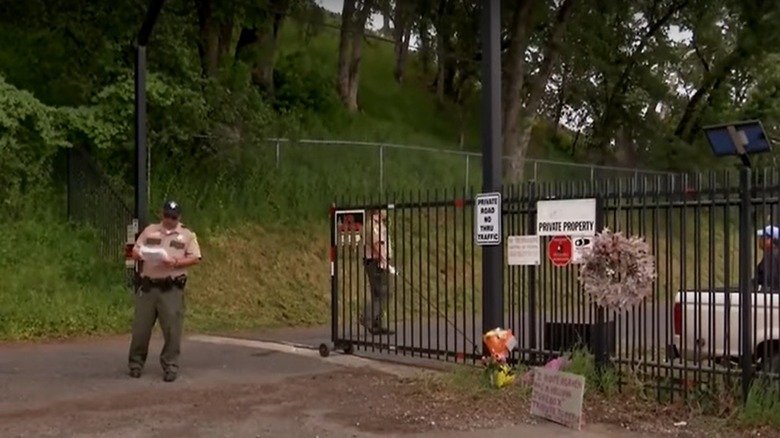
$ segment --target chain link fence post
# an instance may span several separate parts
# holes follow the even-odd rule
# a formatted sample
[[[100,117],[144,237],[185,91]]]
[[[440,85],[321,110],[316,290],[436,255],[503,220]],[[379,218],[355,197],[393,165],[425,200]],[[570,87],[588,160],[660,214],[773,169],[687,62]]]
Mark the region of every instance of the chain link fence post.
[[[384,193],[384,146],[380,144],[379,149],[379,175],[380,193]]]
[[[470,155],[466,154],[468,155],[465,155],[465,186],[469,188],[470,180]]]

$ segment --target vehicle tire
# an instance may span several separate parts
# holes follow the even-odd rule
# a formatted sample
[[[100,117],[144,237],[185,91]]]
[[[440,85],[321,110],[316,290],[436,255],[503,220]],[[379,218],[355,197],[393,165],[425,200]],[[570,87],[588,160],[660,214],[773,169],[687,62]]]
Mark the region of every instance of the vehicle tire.
[[[776,352],[772,357],[765,359],[766,369],[767,372],[775,374],[780,374],[780,352]]]
[[[319,349],[319,353],[321,357],[328,357],[330,353],[330,349],[327,344],[323,343],[324,344],[320,344]]]
[[[759,370],[763,372],[776,374],[780,374],[780,344],[776,341],[772,341],[770,342],[764,343],[759,347],[761,352],[761,361]]]

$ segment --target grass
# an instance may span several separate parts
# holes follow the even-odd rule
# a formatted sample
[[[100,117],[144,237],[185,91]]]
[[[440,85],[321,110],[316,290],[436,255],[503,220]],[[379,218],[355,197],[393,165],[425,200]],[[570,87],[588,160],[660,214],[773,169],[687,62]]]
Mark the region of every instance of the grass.
[[[26,221],[15,224],[10,232],[0,234],[0,276],[4,282],[0,297],[0,338],[22,339],[75,336],[126,331],[132,315],[130,291],[118,281],[122,275],[122,269],[113,264],[102,262],[93,256],[97,236],[87,231],[54,222],[48,223]]]

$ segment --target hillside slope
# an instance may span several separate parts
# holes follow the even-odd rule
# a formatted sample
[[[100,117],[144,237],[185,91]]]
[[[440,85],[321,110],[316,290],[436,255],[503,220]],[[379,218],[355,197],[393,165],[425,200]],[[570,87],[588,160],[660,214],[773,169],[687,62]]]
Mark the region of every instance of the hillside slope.
[[[276,163],[273,141],[243,152],[240,171],[204,175],[170,167],[170,163],[152,164],[152,206],[159,205],[164,197],[177,198],[185,207],[185,222],[199,233],[205,257],[203,265],[194,269],[190,300],[190,329],[199,330],[265,327],[275,325],[322,323],[327,320],[329,299],[327,205],[341,195],[368,196],[377,192],[377,150],[370,147],[282,145],[280,162]],[[25,258],[0,257],[0,277],[7,279],[0,293],[0,338],[17,339],[127,331],[131,317],[131,297],[120,261],[96,258],[97,241],[105,236],[99,229],[92,232],[74,224],[63,224],[61,216],[51,214],[32,217],[14,226],[14,231],[0,236],[0,254],[27,253]],[[439,148],[456,149],[462,132],[466,149],[474,149],[478,143],[478,112],[473,109],[464,117],[451,105],[438,103],[429,89],[431,81],[411,65],[407,81],[399,85],[392,80],[393,46],[381,41],[368,40],[362,64],[359,114],[348,115],[338,106],[315,107],[324,101],[332,103],[338,33],[326,28],[310,40],[303,37],[300,27],[286,26],[279,55],[279,94],[289,93],[291,100],[310,95],[316,105],[301,118],[295,132],[298,137],[379,141]],[[451,187],[463,185],[463,159],[442,154],[390,150],[384,157],[386,188],[391,191]],[[532,154],[543,157],[552,148],[538,140]],[[474,162],[471,183],[479,182],[479,162]]]

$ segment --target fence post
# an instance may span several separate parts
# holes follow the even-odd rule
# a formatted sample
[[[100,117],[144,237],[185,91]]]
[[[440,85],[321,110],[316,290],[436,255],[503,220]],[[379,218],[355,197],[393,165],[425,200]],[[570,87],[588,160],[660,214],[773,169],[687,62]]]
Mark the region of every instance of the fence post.
[[[379,149],[379,177],[380,193],[384,192],[384,146],[380,144]]]
[[[596,351],[594,355],[597,369],[600,373],[608,363],[609,355],[608,343],[606,313],[604,307],[597,305],[596,314],[596,326],[594,335]],[[602,230],[604,226],[604,218],[605,214],[604,207],[604,202],[602,197],[596,197],[596,222],[595,227],[597,231]]]
[[[275,144],[275,163],[277,168],[279,167],[280,161],[280,143],[278,139]]]
[[[470,174],[469,176],[470,170],[470,156],[466,154],[465,159],[466,157],[465,172],[465,186],[469,188],[470,178]]]
[[[536,266],[532,265],[527,267],[528,271],[528,308],[530,309],[529,316],[529,349],[536,352],[537,346],[537,307],[536,300],[537,296],[536,281]],[[527,222],[527,230],[526,234],[533,235],[537,234],[536,225],[536,203],[537,197],[535,180],[528,183],[528,204],[529,212]],[[532,356],[530,362],[535,363],[536,358]]]
[[[534,161],[534,181],[538,181],[538,161]]]
[[[332,202],[330,209],[330,263],[331,285],[331,341],[334,345],[338,339],[339,315],[338,311],[339,307],[338,280],[337,257],[336,212],[336,204]]]
[[[66,150],[66,215],[68,221],[72,220],[73,211],[72,213],[73,188],[74,184],[72,155],[74,146]]]
[[[753,354],[753,343],[751,334],[752,328],[751,314],[752,310],[752,290],[750,278],[752,269],[751,264],[751,253],[752,249],[750,228],[751,218],[751,169],[744,164],[740,169],[740,209],[739,232],[739,260],[738,264],[739,276],[740,311],[742,324],[741,328],[741,370],[743,402],[747,402],[752,378]]]
[[[590,168],[590,181],[593,182],[595,178],[595,169],[592,165]]]

